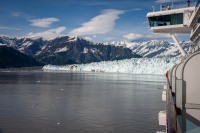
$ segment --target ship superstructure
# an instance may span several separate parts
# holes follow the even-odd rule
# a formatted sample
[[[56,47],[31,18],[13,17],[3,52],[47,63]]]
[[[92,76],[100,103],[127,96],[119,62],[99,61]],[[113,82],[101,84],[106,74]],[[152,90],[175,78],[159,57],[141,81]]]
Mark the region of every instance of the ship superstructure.
[[[172,7],[161,8],[161,10],[157,12],[151,12],[147,14],[147,16],[151,30],[155,33],[165,33],[170,34],[176,45],[179,49],[182,55],[181,60],[179,64],[175,64],[166,74],[167,79],[167,83],[164,87],[162,96],[162,100],[166,102],[166,110],[159,112],[159,125],[166,125],[166,130],[160,132],[173,133],[200,133],[200,70],[199,72],[200,64],[200,0],[198,0],[194,7],[188,7],[176,9]],[[190,38],[192,50],[188,53],[185,52],[180,45],[175,35],[180,33],[181,34],[190,34]]]

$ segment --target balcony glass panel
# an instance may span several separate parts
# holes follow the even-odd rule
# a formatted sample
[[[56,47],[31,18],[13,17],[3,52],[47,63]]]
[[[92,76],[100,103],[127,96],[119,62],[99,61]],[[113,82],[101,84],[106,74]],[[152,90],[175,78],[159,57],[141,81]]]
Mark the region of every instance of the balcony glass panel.
[[[150,26],[151,27],[163,26],[170,25],[183,24],[183,15],[181,12],[180,14],[176,14],[168,15],[158,16],[150,17],[148,18]]]

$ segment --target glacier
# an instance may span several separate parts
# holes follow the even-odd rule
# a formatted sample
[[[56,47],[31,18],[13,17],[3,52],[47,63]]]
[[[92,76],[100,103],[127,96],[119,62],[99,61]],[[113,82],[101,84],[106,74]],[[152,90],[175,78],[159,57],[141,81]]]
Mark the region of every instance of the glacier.
[[[120,60],[111,61],[107,61],[97,62],[85,64],[78,64],[58,66],[56,65],[47,65],[43,67],[43,70],[69,71],[78,72],[82,71],[91,72],[98,72],[115,73],[119,73],[138,74],[147,74],[162,75],[166,73],[166,71],[170,69],[174,64],[178,62],[178,58],[173,57],[171,58],[167,57],[164,57],[160,58],[136,58]]]

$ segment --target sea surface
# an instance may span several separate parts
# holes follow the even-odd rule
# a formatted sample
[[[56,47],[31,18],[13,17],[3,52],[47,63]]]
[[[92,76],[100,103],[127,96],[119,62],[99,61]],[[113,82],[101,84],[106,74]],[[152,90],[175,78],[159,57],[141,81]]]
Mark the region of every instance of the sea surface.
[[[164,76],[146,75],[136,75],[112,73],[86,73],[66,72],[35,70],[7,70],[0,73],[0,133],[154,133],[158,130],[164,129],[164,127],[158,125],[158,113],[160,110],[164,110],[164,103],[161,99],[163,85],[165,84]]]

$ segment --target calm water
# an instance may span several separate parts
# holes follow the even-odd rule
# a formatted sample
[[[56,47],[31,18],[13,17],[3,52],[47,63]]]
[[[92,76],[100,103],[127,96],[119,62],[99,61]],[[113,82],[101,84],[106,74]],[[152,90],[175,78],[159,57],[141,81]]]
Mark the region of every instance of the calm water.
[[[10,72],[0,72],[0,133],[153,133],[163,128],[158,125],[157,115],[159,111],[164,109],[164,103],[161,101],[162,87],[165,82],[163,76],[141,75],[115,74],[95,73],[80,73],[29,71],[14,71]]]

